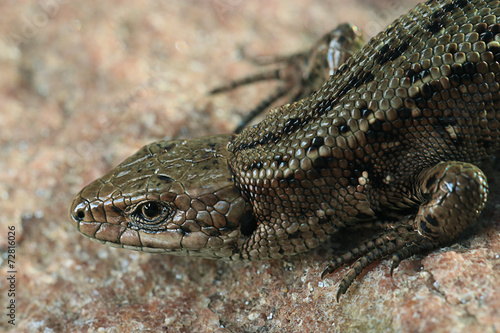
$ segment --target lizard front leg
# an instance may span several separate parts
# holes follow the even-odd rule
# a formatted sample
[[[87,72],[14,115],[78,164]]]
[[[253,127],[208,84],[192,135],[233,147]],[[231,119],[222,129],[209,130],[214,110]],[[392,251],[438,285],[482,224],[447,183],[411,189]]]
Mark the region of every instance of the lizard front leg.
[[[412,223],[413,230],[407,234],[415,239],[394,254],[392,269],[396,268],[400,261],[418,252],[420,247],[434,247],[454,240],[469,226],[476,221],[487,201],[488,185],[486,177],[482,170],[473,164],[454,161],[441,162],[434,166],[423,171],[418,178],[419,189],[423,197],[428,199],[422,204]]]
[[[446,161],[426,169],[418,175],[415,188],[416,195],[422,201],[417,213],[413,216],[407,217],[404,222],[396,226],[388,223],[386,229],[376,238],[364,243],[335,259],[333,263],[324,270],[321,277],[332,272],[348,261],[357,260],[340,283],[337,295],[337,299],[344,294],[357,276],[371,263],[392,254],[392,262],[391,273],[399,265],[400,261],[415,254],[432,249],[454,240],[469,226],[475,222],[486,203],[488,190],[487,180],[482,170],[473,164],[454,161]]]
[[[239,79],[211,90],[209,94],[216,94],[229,91],[239,87],[264,81],[277,80],[281,82],[278,88],[263,100],[242,119],[234,133],[239,133],[251,122],[271,105],[282,97],[286,97],[287,104],[310,96],[314,92],[320,89],[330,76],[334,74],[352,55],[360,49],[363,43],[363,39],[358,28],[351,24],[343,23],[325,35],[309,50],[285,56],[274,56],[266,61],[255,57],[254,62],[261,65],[276,64],[280,67]]]

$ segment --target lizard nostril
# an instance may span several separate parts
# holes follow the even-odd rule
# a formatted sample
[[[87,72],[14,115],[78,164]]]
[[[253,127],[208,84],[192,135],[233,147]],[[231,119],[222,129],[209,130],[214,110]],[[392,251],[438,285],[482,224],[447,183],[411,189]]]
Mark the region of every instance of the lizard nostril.
[[[87,203],[81,200],[79,200],[75,199],[72,206],[71,211],[71,217],[76,223],[84,221],[85,218],[87,214]]]
[[[85,212],[84,209],[80,209],[76,211],[75,217],[79,220],[83,220],[85,216]]]

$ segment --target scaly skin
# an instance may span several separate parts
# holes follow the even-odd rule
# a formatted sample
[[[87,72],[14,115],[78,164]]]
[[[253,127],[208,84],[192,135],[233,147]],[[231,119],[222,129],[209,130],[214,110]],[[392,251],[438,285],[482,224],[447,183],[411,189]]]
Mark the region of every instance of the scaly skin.
[[[309,97],[273,110],[264,121],[236,136],[225,135],[187,141],[163,141],[146,146],[102,178],[91,183],[76,196],[71,209],[72,222],[86,236],[109,245],[146,251],[193,255],[234,260],[252,260],[281,257],[304,252],[314,248],[342,229],[379,228],[372,239],[337,257],[324,273],[329,273],[348,261],[357,260],[339,286],[338,296],[344,293],[359,273],[373,261],[392,255],[394,268],[405,258],[453,241],[469,226],[476,221],[487,200],[488,184],[480,166],[481,161],[494,155],[499,150],[500,89],[500,2],[496,0],[434,0],[421,4],[380,33],[336,71],[318,91]]]

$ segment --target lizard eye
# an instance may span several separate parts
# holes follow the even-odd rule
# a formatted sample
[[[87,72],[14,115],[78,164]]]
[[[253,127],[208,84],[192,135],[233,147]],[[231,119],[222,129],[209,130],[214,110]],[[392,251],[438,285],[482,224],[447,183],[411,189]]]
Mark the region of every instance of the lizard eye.
[[[162,214],[164,207],[160,204],[156,202],[146,202],[148,203],[141,204],[139,208],[142,215],[145,220],[153,221],[160,217]]]
[[[134,224],[153,227],[157,227],[161,225],[167,217],[171,214],[172,210],[166,205],[160,202],[156,201],[147,201],[136,206],[132,213],[130,215]]]

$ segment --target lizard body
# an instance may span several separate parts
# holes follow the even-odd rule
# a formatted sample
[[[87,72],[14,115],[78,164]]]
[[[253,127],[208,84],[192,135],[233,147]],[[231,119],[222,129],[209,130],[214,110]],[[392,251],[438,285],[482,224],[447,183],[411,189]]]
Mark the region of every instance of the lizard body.
[[[109,245],[143,251],[191,255],[232,260],[253,260],[282,257],[304,252],[316,247],[343,229],[378,228],[373,238],[335,258],[324,273],[329,273],[348,261],[357,260],[339,285],[339,295],[344,293],[359,273],[373,261],[392,255],[394,269],[400,261],[416,253],[436,248],[454,240],[477,219],[487,200],[488,184],[480,165],[483,160],[491,157],[499,150],[500,88],[500,2],[496,0],[428,0],[398,19],[350,58],[314,93],[298,101],[276,108],[258,125],[246,128],[238,135],[224,135],[181,141],[160,141],[146,146],[107,174],[86,187],[76,196],[71,209],[71,217],[78,230],[90,238]]]

